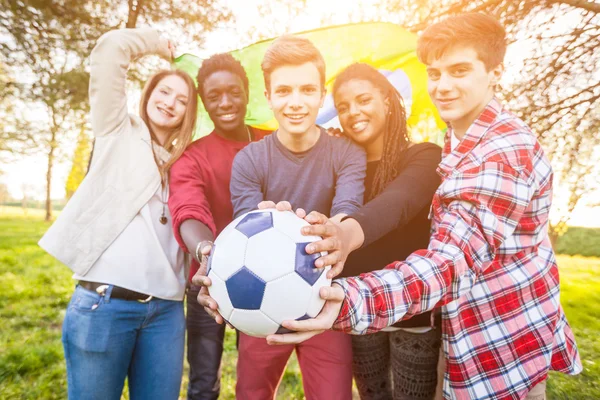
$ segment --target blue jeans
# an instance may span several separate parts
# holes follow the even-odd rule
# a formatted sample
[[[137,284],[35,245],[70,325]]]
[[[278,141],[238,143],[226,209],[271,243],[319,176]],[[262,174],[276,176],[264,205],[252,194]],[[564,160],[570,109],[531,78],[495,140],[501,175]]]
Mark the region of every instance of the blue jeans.
[[[77,286],[68,307],[63,325],[63,343],[67,368],[68,392],[69,400],[120,400],[126,376],[131,399],[158,400],[178,399],[182,377],[185,329],[183,302],[158,299],[152,299],[148,304],[129,300],[111,299],[111,286],[104,296]]]

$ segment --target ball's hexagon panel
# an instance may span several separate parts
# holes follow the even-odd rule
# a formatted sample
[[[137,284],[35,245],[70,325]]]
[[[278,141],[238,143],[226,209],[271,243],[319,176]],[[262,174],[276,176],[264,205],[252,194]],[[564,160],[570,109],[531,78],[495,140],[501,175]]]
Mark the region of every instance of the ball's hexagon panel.
[[[276,333],[279,334],[292,333],[296,332],[282,326],[280,326],[277,331]],[[312,318],[307,315],[305,313],[305,315],[301,317],[296,319],[296,321],[300,321]]]
[[[298,318],[307,312],[312,291],[311,287],[301,278],[293,272],[281,278],[267,283],[261,309],[269,317],[279,324],[285,320],[292,320]]]
[[[331,279],[326,278],[327,273],[330,269],[330,267],[326,267],[323,269],[323,273],[312,287],[312,292],[311,294],[307,311],[307,315],[312,318],[316,317],[322,309],[325,302],[320,296],[319,293],[320,288],[324,286],[331,286]]]
[[[295,245],[288,237],[282,234],[277,230],[273,229],[269,229],[253,236],[249,240],[246,248],[245,265],[257,275],[267,282],[284,276],[294,271],[295,263]]]
[[[247,268],[243,267],[229,278],[225,282],[232,306],[237,309],[256,310],[260,309],[264,294],[266,283]]]
[[[218,310],[222,317],[227,320],[230,316],[232,312],[234,307],[231,303],[226,285],[224,281],[217,276],[214,272],[210,272],[207,276],[211,279],[212,285],[208,288],[209,294],[218,304]]]
[[[215,244],[219,239],[219,238],[223,236],[224,237],[230,233],[230,231],[235,230],[236,225],[240,222],[243,217],[243,215],[237,218],[228,224],[221,232],[217,237],[215,241]]]
[[[319,269],[314,266],[314,262],[322,255],[320,253],[314,254],[310,254],[306,253],[305,248],[308,243],[296,243],[295,266],[295,272],[311,286],[319,279],[323,272],[323,268]]]
[[[241,269],[244,265],[244,259],[248,240],[246,236],[237,230],[233,229],[228,231],[223,231],[216,241],[209,260],[211,267],[211,271],[214,271],[222,280],[226,281],[232,274]]]
[[[301,228],[310,225],[306,221],[298,217],[292,211],[277,211],[273,213],[273,226],[291,239],[294,243],[303,242],[313,242],[322,239],[318,236],[306,236],[301,234]]]
[[[247,213],[236,226],[236,230],[242,233],[248,238],[273,227],[273,221],[272,212],[265,210],[266,211],[261,210],[261,211]]]
[[[265,337],[276,332],[278,327],[280,326],[259,310],[246,310],[234,309],[229,320],[230,323],[237,329],[246,334],[257,337]]]

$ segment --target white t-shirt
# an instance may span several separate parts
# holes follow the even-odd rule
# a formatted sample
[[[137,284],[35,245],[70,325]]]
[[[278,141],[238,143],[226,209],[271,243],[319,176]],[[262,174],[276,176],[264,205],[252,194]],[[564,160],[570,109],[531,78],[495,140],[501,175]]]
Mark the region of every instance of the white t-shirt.
[[[172,220],[167,204],[162,203],[168,199],[168,185],[163,192],[162,185],[138,213],[124,230],[102,254],[85,276],[74,274],[73,279],[110,284],[163,299],[182,301],[185,292],[184,255],[173,234],[172,227]],[[163,212],[163,208],[168,221],[164,225],[159,222]]]
[[[451,136],[451,150],[453,151],[459,144],[461,140],[457,138],[454,132],[453,132]]]

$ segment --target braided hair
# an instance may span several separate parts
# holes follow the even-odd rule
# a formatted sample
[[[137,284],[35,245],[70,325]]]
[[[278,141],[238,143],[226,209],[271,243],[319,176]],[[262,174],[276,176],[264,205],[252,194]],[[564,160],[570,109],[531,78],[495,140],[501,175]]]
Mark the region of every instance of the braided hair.
[[[398,166],[403,152],[410,144],[406,121],[406,113],[402,97],[386,77],[370,65],[363,63],[354,63],[349,66],[338,75],[333,86],[333,97],[344,83],[353,80],[366,80],[376,87],[389,102],[389,109],[385,121],[382,157],[376,170],[371,190],[366,200],[368,201],[380,194],[383,190],[399,173]]]

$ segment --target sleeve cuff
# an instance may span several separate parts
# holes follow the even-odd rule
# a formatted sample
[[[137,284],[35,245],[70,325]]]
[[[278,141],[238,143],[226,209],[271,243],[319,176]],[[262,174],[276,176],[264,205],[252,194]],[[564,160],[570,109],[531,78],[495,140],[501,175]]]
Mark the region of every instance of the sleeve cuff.
[[[213,221],[208,221],[200,216],[192,213],[186,213],[173,218],[173,227],[174,235],[176,239],[183,251],[191,254],[191,251],[187,247],[181,235],[180,230],[182,224],[187,220],[193,219],[198,221],[202,223],[207,226],[213,235],[216,240],[216,228]]]
[[[351,333],[353,329],[351,318],[352,314],[352,308],[350,304],[350,299],[347,282],[345,278],[337,279],[333,283],[339,284],[343,289],[345,294],[341,309],[339,314],[332,326],[333,330]]]
[[[348,207],[339,209],[335,210],[332,210],[331,215],[332,216],[338,215],[339,214],[345,214],[347,215],[343,218],[346,218],[356,212],[357,212],[357,208],[351,207]]]
[[[360,248],[363,248],[368,245],[372,243],[372,238],[373,236],[370,227],[373,223],[373,220],[369,221],[365,215],[359,211],[356,211],[343,218],[346,219],[353,219],[358,222],[363,231],[364,238],[363,243]]]

